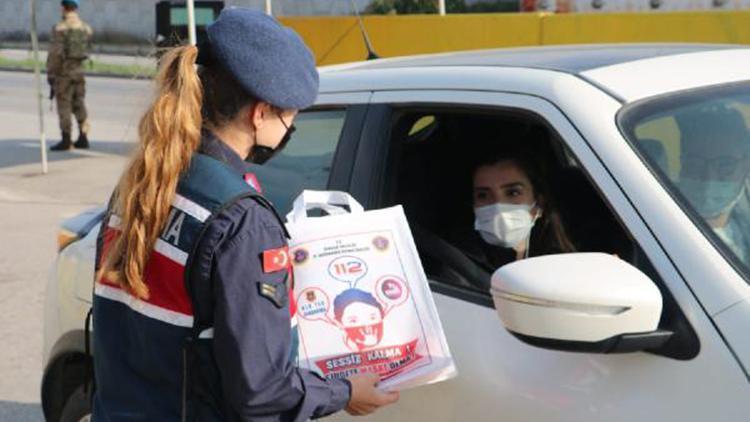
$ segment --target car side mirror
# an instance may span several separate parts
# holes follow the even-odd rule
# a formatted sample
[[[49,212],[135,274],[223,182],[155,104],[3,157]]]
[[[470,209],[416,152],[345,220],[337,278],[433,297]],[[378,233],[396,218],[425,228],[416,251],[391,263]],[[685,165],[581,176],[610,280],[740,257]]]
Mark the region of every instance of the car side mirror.
[[[662,314],[662,296],[655,284],[642,272],[628,263],[612,255],[601,253],[572,253],[536,257],[517,261],[499,268],[493,275],[491,291],[499,318],[510,333],[527,344],[548,349],[596,353],[620,353],[659,348],[672,336],[671,332],[657,329]]]

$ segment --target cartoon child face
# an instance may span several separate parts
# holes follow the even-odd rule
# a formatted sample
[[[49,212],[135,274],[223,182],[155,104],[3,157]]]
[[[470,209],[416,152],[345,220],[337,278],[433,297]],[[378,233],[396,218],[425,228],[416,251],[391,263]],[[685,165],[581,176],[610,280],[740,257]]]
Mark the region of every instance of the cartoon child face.
[[[383,319],[379,308],[362,302],[354,302],[346,307],[343,313],[341,322],[344,327],[348,339],[356,344],[360,350],[377,345],[382,338]]]
[[[359,351],[376,346],[381,341],[383,334],[383,321],[384,313],[383,306],[370,293],[352,287],[338,295],[334,301],[334,312],[335,318],[345,332],[345,341],[351,349]]]

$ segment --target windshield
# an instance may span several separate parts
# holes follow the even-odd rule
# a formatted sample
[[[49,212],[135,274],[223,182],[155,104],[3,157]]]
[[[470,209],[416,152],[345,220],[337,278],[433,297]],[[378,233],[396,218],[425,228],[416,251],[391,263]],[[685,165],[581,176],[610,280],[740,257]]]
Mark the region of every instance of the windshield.
[[[735,258],[746,267],[750,267],[750,183],[747,178],[750,171],[750,84],[742,83],[687,92],[644,102],[626,110],[622,115],[620,121],[623,132],[657,170],[664,182],[707,234],[727,254]]]

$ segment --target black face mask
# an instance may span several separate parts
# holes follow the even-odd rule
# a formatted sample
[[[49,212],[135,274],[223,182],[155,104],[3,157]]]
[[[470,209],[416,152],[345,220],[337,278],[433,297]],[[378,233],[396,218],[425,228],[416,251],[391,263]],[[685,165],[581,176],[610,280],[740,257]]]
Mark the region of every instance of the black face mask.
[[[293,133],[295,132],[296,128],[293,124],[288,127],[279,114],[279,117],[286,130],[285,134],[275,149],[267,146],[257,145],[257,144],[253,146],[247,159],[245,160],[261,166],[263,164],[275,156],[279,151],[283,150],[290,140]]]

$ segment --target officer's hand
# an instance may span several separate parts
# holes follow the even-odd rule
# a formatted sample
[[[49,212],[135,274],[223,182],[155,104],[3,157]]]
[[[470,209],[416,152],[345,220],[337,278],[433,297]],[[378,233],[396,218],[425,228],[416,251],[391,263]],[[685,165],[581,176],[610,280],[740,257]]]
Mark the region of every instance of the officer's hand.
[[[368,415],[383,406],[394,403],[399,399],[399,392],[385,392],[379,391],[376,387],[379,381],[379,376],[375,374],[359,374],[348,378],[352,388],[351,397],[346,409],[349,414],[356,416]]]

